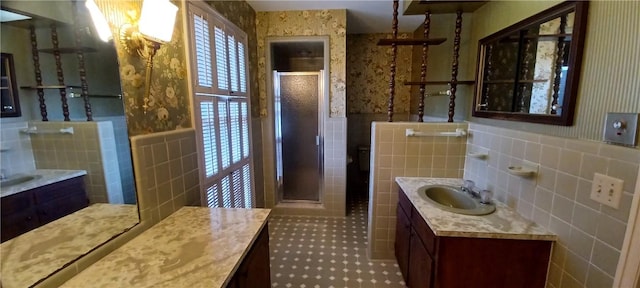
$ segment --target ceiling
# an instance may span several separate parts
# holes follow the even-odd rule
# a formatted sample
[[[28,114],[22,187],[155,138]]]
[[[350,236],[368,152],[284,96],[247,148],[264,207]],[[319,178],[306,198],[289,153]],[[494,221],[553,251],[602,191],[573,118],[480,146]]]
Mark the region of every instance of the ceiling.
[[[264,11],[312,10],[335,9],[347,9],[347,33],[353,34],[362,33],[391,33],[392,13],[393,9],[392,0],[286,0],[246,0],[257,12]],[[423,15],[402,16],[403,1],[401,0],[399,6],[399,32],[412,32],[421,24],[424,19]]]

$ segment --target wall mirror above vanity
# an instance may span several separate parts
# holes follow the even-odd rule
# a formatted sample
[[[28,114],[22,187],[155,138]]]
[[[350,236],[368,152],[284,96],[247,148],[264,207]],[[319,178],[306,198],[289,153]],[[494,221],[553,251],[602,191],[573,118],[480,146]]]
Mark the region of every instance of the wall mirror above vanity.
[[[586,30],[588,1],[566,1],[484,38],[479,41],[478,62],[476,77],[476,88],[472,116],[479,117],[569,126],[573,124],[574,109],[577,101],[581,63]]]
[[[123,103],[117,54],[113,42],[106,43],[99,40],[83,1],[2,1],[1,52],[12,55],[21,113],[18,117],[4,117],[0,119],[0,169],[0,195],[2,230],[0,283],[2,287],[32,287],[106,242],[123,233],[139,223],[137,201],[129,141]],[[84,97],[79,97],[83,88],[82,78],[86,79],[87,94],[91,107],[88,114]],[[15,13],[13,21],[5,17],[4,11]],[[43,101],[46,106],[46,114],[42,112]],[[39,70],[41,80],[36,76]]]

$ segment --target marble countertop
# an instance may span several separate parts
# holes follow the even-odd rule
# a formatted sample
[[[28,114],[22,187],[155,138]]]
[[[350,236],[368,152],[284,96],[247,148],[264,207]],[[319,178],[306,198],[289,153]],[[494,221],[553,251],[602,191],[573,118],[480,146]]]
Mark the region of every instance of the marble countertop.
[[[183,207],[159,223],[108,255],[65,283],[61,287],[224,287],[228,283],[268,219],[271,209],[239,209],[188,207]]]
[[[139,222],[137,205],[115,204],[94,204],[90,206],[0,244],[1,268],[0,277],[3,288],[24,287],[29,287],[74,260],[87,253],[94,248],[110,239],[115,235],[123,232],[129,229]]]
[[[85,175],[88,173],[84,170],[71,170],[49,169],[40,169],[27,173],[23,173],[9,176],[8,179],[2,181],[9,181],[20,177],[29,176],[35,176],[35,179],[18,184],[9,186],[5,186],[0,183],[0,196],[3,197],[15,194],[32,189],[69,179]]]
[[[418,196],[418,188],[427,185],[447,185],[462,186],[462,179],[441,178],[396,177],[396,182],[414,206],[437,236],[487,238],[534,240],[542,240],[555,241],[558,236],[518,214],[515,210],[496,200],[496,211],[490,215],[477,216],[462,215],[442,210]]]

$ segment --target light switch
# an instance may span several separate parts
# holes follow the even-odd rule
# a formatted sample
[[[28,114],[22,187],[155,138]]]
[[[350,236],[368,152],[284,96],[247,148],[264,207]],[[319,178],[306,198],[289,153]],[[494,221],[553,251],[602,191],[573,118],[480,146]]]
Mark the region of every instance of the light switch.
[[[637,131],[639,116],[640,114],[636,113],[617,113],[609,112],[606,117],[603,137],[605,142],[630,146],[635,146],[637,142],[637,137],[638,131]]]
[[[590,198],[596,201],[616,209],[618,209],[623,190],[623,186],[624,182],[623,180],[612,177],[598,173],[594,173]]]

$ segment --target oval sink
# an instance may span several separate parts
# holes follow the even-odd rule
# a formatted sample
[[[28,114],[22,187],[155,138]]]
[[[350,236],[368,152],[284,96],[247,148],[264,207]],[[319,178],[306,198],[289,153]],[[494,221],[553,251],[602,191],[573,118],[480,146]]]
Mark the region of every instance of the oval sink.
[[[459,187],[440,185],[430,185],[419,188],[418,193],[422,198],[443,210],[455,213],[467,215],[485,215],[493,213],[495,210],[495,205],[491,204],[483,204],[469,195],[461,191]]]
[[[22,176],[17,176],[13,178],[8,178],[10,179],[0,181],[0,186],[3,187],[7,187],[16,185],[28,182],[37,179],[41,178],[41,176],[39,175],[24,175]]]

